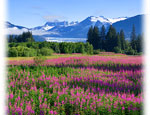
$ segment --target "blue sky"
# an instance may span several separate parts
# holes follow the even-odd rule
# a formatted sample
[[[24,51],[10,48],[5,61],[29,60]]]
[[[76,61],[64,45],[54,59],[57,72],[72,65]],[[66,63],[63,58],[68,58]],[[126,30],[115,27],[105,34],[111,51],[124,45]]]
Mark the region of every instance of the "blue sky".
[[[8,0],[8,14],[7,21],[9,21],[14,24],[19,25],[21,25],[27,27],[33,27],[46,24],[44,22],[58,20],[63,21],[61,20],[72,21],[81,21],[85,19],[86,17],[91,16],[103,16],[107,18],[114,18],[128,16],[128,17],[137,15],[143,13],[141,8],[142,6],[142,0]]]

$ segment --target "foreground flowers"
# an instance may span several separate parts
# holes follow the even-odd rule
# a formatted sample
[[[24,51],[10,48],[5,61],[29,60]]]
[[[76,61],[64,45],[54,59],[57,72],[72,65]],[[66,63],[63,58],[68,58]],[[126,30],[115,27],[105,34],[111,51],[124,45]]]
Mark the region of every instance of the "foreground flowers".
[[[94,115],[101,114],[107,115],[108,114],[134,114],[136,115],[141,114],[142,102],[142,92],[141,88],[142,84],[142,78],[141,61],[141,57],[123,57],[125,58],[117,57],[89,56],[90,57],[83,56],[85,57],[77,57],[54,59],[49,60],[42,66],[35,66],[34,63],[30,63],[33,61],[20,62],[10,62],[8,73],[8,109],[8,114],[39,114],[43,115],[48,114],[54,115],[63,114],[63,115],[86,114]]]

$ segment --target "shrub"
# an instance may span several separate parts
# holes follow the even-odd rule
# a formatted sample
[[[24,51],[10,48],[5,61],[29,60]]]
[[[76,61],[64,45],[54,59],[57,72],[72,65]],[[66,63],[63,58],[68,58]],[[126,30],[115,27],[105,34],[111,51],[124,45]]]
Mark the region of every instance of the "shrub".
[[[80,43],[82,42],[76,43],[68,43],[64,42],[60,43],[50,42],[25,42],[23,43],[9,43],[8,45],[9,49],[11,47],[16,47],[16,49],[18,52],[18,56],[23,56],[28,57],[41,55],[46,56],[52,55],[53,51],[57,53],[67,53],[65,54],[69,53],[71,54],[72,53],[82,53],[93,54],[93,46],[91,44],[87,43]]]
[[[29,57],[32,57],[37,56],[37,50],[31,48],[29,51]]]
[[[85,51],[87,54],[91,54],[92,56],[93,52],[93,46],[87,42],[85,45]]]
[[[53,49],[56,53],[60,53],[59,43],[54,43],[52,47],[53,47]]]
[[[40,56],[36,56],[35,58],[34,56],[34,60],[33,58],[35,65],[40,65],[44,63],[46,59],[46,57]]]
[[[8,52],[8,56],[11,57],[18,57],[18,52],[16,48],[14,47],[10,48],[9,48]]]
[[[128,55],[134,55],[135,53],[135,51],[131,48],[128,49],[124,52]]]
[[[96,50],[95,51],[94,49],[93,54],[99,54],[100,52],[100,50],[98,49]]]
[[[116,53],[122,53],[121,49],[118,47],[114,47],[113,51]]]
[[[22,46],[20,46],[16,47],[16,48],[18,52],[18,56],[21,57],[23,56],[24,48],[26,47]]]
[[[25,47],[23,52],[23,56],[28,57],[38,56],[37,55],[37,51],[34,49]]]
[[[81,44],[80,47],[79,52],[83,54],[85,53],[85,49],[84,44]]]
[[[40,49],[40,54],[43,56],[49,56],[53,54],[53,50],[48,48],[44,48]]]
[[[105,52],[105,50],[104,49],[100,49],[100,52]]]
[[[23,51],[23,55],[21,56],[28,57],[29,57],[29,54],[30,48],[25,47]]]

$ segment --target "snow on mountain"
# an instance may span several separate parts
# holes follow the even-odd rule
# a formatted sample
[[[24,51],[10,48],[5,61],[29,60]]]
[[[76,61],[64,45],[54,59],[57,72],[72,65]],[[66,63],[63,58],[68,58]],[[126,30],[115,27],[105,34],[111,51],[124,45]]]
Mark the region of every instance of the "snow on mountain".
[[[38,26],[31,29],[32,30],[41,30],[48,31],[56,27],[64,27],[76,25],[78,22],[76,21],[77,22],[73,22],[73,21],[69,23],[68,21],[64,21],[58,22],[60,21],[55,21],[53,22],[47,22],[42,26]]]
[[[95,16],[92,16],[90,17],[92,22],[96,22],[99,21],[103,23],[108,23],[112,24],[119,21],[127,19],[127,17],[123,17],[113,18],[106,18],[103,16],[97,16],[99,17]]]
[[[7,33],[10,35],[19,35],[23,33],[23,32],[32,31],[32,34],[35,35],[42,35],[49,34],[51,33],[43,30],[37,29],[33,30],[35,29],[31,29],[21,26],[15,25],[9,22],[6,22],[6,27],[8,28],[5,28]],[[58,33],[50,32],[53,34],[57,34]]]
[[[51,26],[45,25],[47,26],[43,27],[44,30],[48,30],[53,28],[54,27],[56,26]]]
[[[117,18],[108,18],[109,22],[111,22],[111,24],[115,23],[119,21],[121,21],[127,19],[127,17],[121,17]]]
[[[91,16],[91,21],[94,22],[100,21],[102,23],[110,23],[110,21],[106,18],[102,16],[97,17],[95,16]]]
[[[69,23],[69,27],[70,26],[78,24],[78,21],[73,21]]]

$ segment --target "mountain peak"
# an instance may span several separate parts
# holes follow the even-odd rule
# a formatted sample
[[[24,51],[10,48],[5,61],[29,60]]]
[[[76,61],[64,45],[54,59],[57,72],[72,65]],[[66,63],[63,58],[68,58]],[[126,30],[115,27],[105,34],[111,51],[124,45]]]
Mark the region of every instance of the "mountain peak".
[[[124,20],[128,18],[129,17],[125,17],[111,18],[106,18],[103,16],[91,16],[87,18],[93,22],[95,22],[99,21],[103,23],[108,23],[112,24],[116,22]]]
[[[103,16],[91,16],[87,18],[91,20],[89,21],[95,22],[99,21],[103,23],[109,23],[109,20]]]

